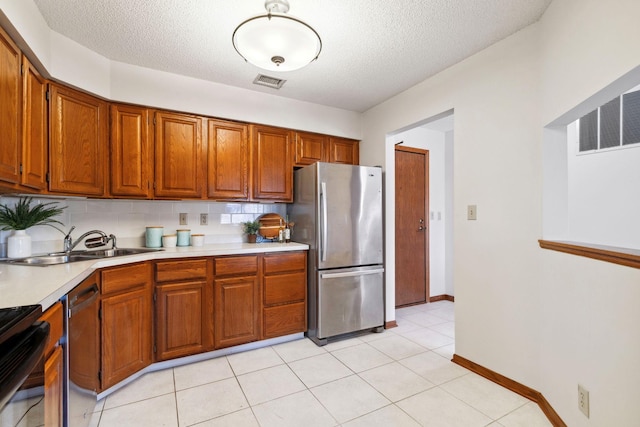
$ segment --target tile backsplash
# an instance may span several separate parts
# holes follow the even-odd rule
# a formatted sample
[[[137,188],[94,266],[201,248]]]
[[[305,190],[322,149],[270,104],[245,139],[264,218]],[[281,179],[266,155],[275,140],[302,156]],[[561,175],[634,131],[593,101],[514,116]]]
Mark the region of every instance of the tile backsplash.
[[[286,204],[233,203],[198,201],[157,201],[135,200],[100,200],[77,198],[54,198],[34,197],[33,203],[57,202],[60,207],[65,207],[63,214],[56,218],[64,224],[62,228],[66,233],[72,225],[76,227],[72,235],[77,238],[87,231],[97,229],[116,236],[120,247],[144,245],[144,234],[147,226],[164,226],[164,234],[173,234],[176,229],[189,228],[192,234],[205,234],[205,244],[214,243],[230,243],[247,241],[242,232],[241,222],[254,220],[264,213],[277,213],[284,216],[286,211]],[[32,248],[34,253],[62,250],[63,233],[47,226],[31,227],[27,232],[32,238]],[[12,231],[0,231],[0,258],[6,254],[6,240]],[[12,206],[17,202],[18,197],[10,196],[0,196],[0,204]],[[184,226],[179,224],[179,213],[188,213],[188,225]],[[208,213],[208,225],[200,226],[200,213]]]

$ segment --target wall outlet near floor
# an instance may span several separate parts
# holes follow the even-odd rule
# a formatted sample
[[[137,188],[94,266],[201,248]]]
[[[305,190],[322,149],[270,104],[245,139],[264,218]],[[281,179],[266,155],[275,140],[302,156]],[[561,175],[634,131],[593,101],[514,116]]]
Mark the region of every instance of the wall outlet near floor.
[[[188,214],[186,213],[179,213],[179,225],[188,225]]]
[[[589,418],[589,392],[584,387],[579,384],[578,385],[578,406],[581,412],[588,418]]]
[[[467,219],[470,220],[477,220],[477,206],[475,205],[468,205],[467,210]]]
[[[201,213],[200,216],[200,225],[206,226],[207,224],[208,226],[208,214],[206,213]]]

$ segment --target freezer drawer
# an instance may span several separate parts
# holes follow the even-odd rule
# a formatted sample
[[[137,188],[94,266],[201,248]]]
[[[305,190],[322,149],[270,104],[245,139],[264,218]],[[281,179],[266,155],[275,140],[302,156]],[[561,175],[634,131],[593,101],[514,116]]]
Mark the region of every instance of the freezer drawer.
[[[317,338],[320,339],[365,329],[383,326],[384,322],[383,293],[383,275],[384,269],[380,266],[319,271],[317,279],[318,287],[318,325]]]

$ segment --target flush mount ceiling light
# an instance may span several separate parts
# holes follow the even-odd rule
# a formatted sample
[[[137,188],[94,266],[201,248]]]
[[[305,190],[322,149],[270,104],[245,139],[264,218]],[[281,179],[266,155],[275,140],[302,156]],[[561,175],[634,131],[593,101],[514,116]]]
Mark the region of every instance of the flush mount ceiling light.
[[[286,15],[289,9],[289,4],[287,0],[265,0],[265,7],[267,14],[254,17],[242,22],[235,30],[232,37],[233,46],[240,55],[247,61],[263,69],[274,71],[292,71],[303,67],[318,58],[322,47],[321,39],[315,30],[301,20]]]

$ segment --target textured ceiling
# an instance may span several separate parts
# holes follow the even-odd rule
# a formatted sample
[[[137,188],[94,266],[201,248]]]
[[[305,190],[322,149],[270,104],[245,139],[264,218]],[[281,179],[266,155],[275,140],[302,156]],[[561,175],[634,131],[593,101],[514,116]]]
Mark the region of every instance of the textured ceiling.
[[[245,62],[235,51],[231,42],[232,33],[238,24],[248,18],[265,12],[263,0],[34,0],[50,28],[110,59],[122,62],[333,107],[362,112],[498,41],[537,21],[552,0],[289,0],[291,7],[289,14],[304,21],[316,29],[322,38],[323,48],[318,60],[303,69],[284,73],[267,72]],[[251,84],[258,72],[288,80],[279,91]]]

